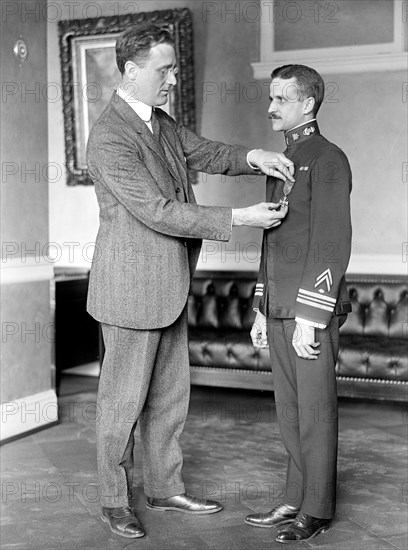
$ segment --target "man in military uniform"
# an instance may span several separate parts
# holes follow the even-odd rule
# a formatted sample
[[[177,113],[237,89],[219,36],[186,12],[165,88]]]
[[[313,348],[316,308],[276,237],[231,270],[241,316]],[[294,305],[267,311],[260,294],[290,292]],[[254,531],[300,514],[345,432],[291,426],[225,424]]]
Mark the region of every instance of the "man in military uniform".
[[[295,184],[285,183],[271,177],[267,178],[267,201],[289,205],[288,214],[279,227],[264,231],[261,262],[254,303],[257,314],[251,333],[254,347],[269,347],[272,365],[277,413],[281,435],[288,454],[288,463],[284,500],[267,513],[250,515],[244,520],[247,524],[260,527],[284,527],[278,532],[276,540],[282,543],[292,543],[309,539],[328,529],[335,510],[336,498],[336,473],[338,430],[335,366],[337,360],[339,328],[351,309],[344,276],[349,261],[351,242],[350,201],[351,171],[345,154],[321,135],[315,118],[324,97],[324,82],[316,70],[300,65],[288,65],[276,69],[272,74],[269,111],[273,131],[284,131],[287,148],[284,154],[295,163]]]

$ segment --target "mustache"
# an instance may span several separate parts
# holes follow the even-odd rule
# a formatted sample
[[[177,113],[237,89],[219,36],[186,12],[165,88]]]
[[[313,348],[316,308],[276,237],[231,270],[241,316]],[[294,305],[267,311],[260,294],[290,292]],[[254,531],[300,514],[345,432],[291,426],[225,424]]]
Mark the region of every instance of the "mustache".
[[[272,114],[272,115],[269,116],[269,119],[274,120],[281,120],[281,117]]]

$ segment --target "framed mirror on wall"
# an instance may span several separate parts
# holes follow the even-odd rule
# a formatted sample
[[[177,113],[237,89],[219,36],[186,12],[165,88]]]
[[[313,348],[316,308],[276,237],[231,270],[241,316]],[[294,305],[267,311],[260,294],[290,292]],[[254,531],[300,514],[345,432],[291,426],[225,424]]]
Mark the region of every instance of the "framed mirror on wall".
[[[192,22],[191,13],[187,8],[114,16],[60,21],[58,25],[61,67],[65,142],[65,153],[68,185],[92,185],[86,166],[86,146],[90,130],[110,99],[121,80],[121,76],[116,66],[115,47],[117,36],[128,27],[141,22],[151,21],[168,27],[174,38],[176,54],[179,72],[176,85],[163,109],[181,124],[195,131],[195,101]]]

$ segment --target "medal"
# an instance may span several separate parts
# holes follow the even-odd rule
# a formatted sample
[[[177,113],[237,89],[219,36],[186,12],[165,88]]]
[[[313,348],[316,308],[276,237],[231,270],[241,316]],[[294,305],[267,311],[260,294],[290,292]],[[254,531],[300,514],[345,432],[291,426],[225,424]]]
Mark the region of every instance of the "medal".
[[[279,204],[281,207],[282,208],[288,207],[289,204],[288,195],[284,195],[284,196],[281,200],[280,198]]]
[[[286,180],[284,184],[283,191],[283,198],[280,199],[279,203],[282,209],[283,208],[288,207],[289,203],[289,201],[288,197],[290,194],[294,184],[295,183],[288,180]]]

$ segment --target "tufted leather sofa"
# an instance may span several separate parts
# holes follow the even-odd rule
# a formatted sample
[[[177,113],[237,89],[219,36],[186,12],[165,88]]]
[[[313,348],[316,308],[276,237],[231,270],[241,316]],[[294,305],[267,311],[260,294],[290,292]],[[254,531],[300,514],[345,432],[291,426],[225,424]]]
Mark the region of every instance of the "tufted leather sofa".
[[[342,396],[405,401],[408,396],[408,293],[406,278],[393,276],[348,276],[348,285],[353,311],[341,329],[340,350],[336,368],[338,384],[338,394]],[[252,302],[256,280],[256,272],[222,272],[198,271],[193,280],[189,297],[189,346],[192,384],[266,390],[274,390],[268,350],[260,350],[253,347],[249,334],[255,314],[252,309]]]

